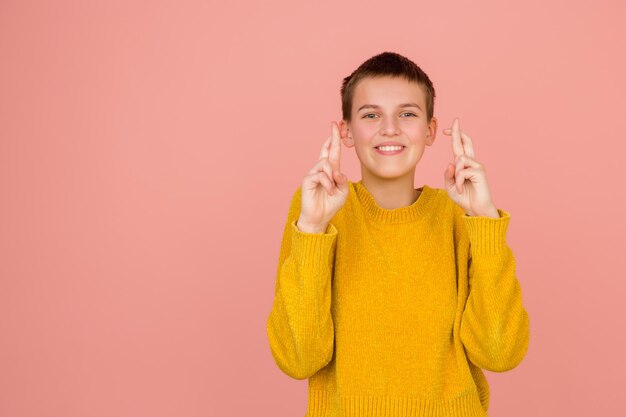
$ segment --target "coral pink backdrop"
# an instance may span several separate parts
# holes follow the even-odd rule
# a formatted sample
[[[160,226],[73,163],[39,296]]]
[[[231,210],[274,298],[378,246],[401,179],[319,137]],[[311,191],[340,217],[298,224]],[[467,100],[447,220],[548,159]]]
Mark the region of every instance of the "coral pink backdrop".
[[[291,379],[277,368],[269,350],[265,326],[272,302],[280,241],[291,195],[316,160],[332,120],[340,120],[340,81],[368,57],[387,50],[407,55],[429,74],[437,91],[435,112],[440,124],[437,140],[417,166],[416,184],[442,188],[445,165],[453,159],[448,137],[440,133],[456,116],[475,142],[476,158],[485,165],[495,203],[513,214],[507,239],[515,254],[525,303],[531,317],[531,344],[524,362],[508,373],[486,373],[492,388],[490,417],[625,416],[622,396],[626,346],[623,329],[625,277],[624,160],[625,61],[621,43],[626,37],[624,1],[427,2],[159,1],[4,1],[0,2],[0,370],[0,415],[10,417],[77,416],[304,416],[307,382]],[[343,148],[342,169],[353,182],[361,178],[354,149]]]

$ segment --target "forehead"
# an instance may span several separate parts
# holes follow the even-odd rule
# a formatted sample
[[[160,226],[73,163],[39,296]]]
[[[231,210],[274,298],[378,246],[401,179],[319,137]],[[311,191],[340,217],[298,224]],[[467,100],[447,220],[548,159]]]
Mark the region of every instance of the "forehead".
[[[357,108],[364,104],[375,104],[380,106],[393,108],[398,104],[410,102],[416,102],[423,109],[425,109],[425,95],[421,86],[414,82],[409,81],[401,77],[367,77],[360,81],[355,87],[353,99],[353,108]]]

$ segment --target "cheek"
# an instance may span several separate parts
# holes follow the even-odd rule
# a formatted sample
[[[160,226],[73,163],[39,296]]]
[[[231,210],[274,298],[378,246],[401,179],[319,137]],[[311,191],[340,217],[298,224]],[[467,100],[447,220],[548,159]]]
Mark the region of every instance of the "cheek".
[[[419,124],[414,126],[408,127],[405,130],[405,134],[414,142],[421,142],[425,140],[428,134],[428,130],[424,125]]]
[[[378,128],[373,124],[360,124],[362,125],[354,126],[352,130],[353,137],[366,141],[373,137],[378,132]]]

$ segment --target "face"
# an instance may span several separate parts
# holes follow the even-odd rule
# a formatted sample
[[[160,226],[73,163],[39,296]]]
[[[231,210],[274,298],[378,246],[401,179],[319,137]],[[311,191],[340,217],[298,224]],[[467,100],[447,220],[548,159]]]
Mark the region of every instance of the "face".
[[[431,146],[435,138],[437,121],[434,116],[428,124],[427,119],[425,94],[419,85],[399,77],[378,77],[362,79],[355,88],[352,107],[352,120],[349,124],[343,119],[340,125],[345,146],[354,147],[361,164],[363,176],[372,176],[388,179],[410,176],[412,182],[416,166],[423,154],[426,146]],[[387,141],[396,142],[404,146],[400,152],[392,155],[379,152],[376,147]]]

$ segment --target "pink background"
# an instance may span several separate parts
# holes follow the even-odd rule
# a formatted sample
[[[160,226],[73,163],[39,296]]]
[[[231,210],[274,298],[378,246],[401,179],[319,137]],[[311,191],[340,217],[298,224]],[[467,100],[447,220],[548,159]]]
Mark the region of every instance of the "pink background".
[[[495,204],[513,213],[507,241],[515,252],[525,304],[532,319],[529,354],[517,368],[504,374],[486,372],[492,388],[490,416],[615,416],[623,413],[625,287],[624,122],[626,64],[620,42],[626,38],[624,1],[589,1],[461,2],[320,2],[264,1],[240,3],[188,1],[63,1],[33,2],[1,0],[0,15],[0,416],[305,416],[307,382],[290,379],[272,362],[265,327],[273,296],[279,246],[290,197],[314,162],[334,120],[340,120],[340,81],[366,59],[387,49],[410,57],[429,74],[436,88],[435,114],[440,122],[437,140],[417,166],[416,184],[442,188],[444,167],[453,158],[448,137],[440,133],[458,115],[461,127],[473,137],[477,159],[485,165]],[[341,168],[353,182],[361,178],[354,149],[343,148]]]

